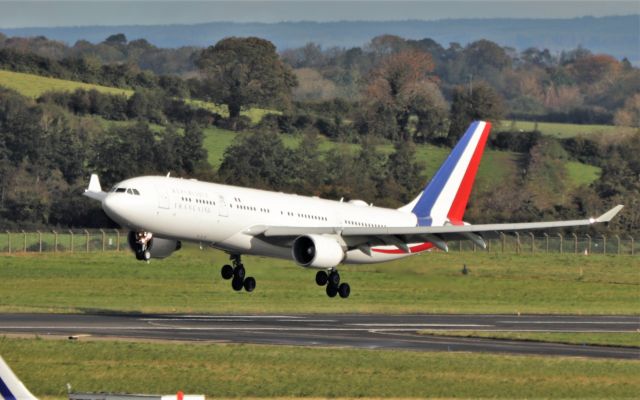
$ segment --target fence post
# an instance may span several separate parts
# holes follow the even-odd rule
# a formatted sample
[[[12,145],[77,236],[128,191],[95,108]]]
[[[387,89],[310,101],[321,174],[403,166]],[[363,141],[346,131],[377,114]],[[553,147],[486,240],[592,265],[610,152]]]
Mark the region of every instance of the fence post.
[[[543,234],[545,238],[545,252],[548,253],[549,251],[549,235],[545,232]]]
[[[520,254],[520,237],[519,232],[515,232],[516,240],[516,254]]]
[[[619,235],[615,235],[615,237],[617,241],[617,254],[620,255],[621,253],[621,242],[620,237]]]
[[[54,253],[57,253],[58,245],[58,233],[54,230],[53,229],[54,239]]]
[[[634,255],[634,238],[630,236],[629,239],[630,237],[631,247],[631,255]]]
[[[27,233],[23,230],[22,229],[23,237],[23,250],[26,254],[27,250]]]
[[[10,255],[11,252],[11,234],[9,230],[6,231],[8,238],[8,251]]]
[[[459,240],[458,242],[459,252],[462,252],[462,240]]]
[[[105,251],[106,241],[106,234],[104,230],[102,229],[100,229],[100,231],[102,235],[102,249],[103,253]]]
[[[491,244],[492,240],[491,239],[487,239],[486,243],[487,245],[487,249],[486,247],[487,252],[490,252],[491,250]]]
[[[602,235],[603,243],[603,255],[606,255],[606,243],[607,245],[606,237],[603,233]]]
[[[572,235],[574,238],[574,253],[577,254],[578,254],[578,238],[576,233],[572,233]]]
[[[502,232],[500,232],[501,240],[501,252],[503,253],[505,252],[506,238],[505,234]]]
[[[70,252],[74,253],[74,235],[72,230],[71,229],[69,230],[70,236]]]
[[[38,230],[37,232],[39,237],[39,253],[43,252],[42,251],[42,235],[41,231]]]
[[[535,250],[535,239],[534,234],[533,232],[529,232],[529,234],[531,238],[531,253],[533,254]]]
[[[90,250],[90,233],[85,229],[84,231],[86,235],[86,252],[88,253]]]
[[[561,233],[558,233],[559,238],[560,242],[560,254],[563,254],[563,237]]]
[[[116,233],[116,251],[120,252],[120,234],[118,229],[114,229]]]
[[[585,234],[585,235],[587,239],[587,254],[591,254],[591,249],[592,239],[590,235],[589,234]]]

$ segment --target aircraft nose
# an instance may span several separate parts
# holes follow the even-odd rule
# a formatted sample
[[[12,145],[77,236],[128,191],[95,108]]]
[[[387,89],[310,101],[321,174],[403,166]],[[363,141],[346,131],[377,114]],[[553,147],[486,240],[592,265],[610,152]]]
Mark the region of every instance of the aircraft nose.
[[[113,219],[117,219],[118,216],[122,216],[126,207],[124,200],[122,195],[114,194],[108,194],[104,199],[102,203],[102,207],[105,212]]]

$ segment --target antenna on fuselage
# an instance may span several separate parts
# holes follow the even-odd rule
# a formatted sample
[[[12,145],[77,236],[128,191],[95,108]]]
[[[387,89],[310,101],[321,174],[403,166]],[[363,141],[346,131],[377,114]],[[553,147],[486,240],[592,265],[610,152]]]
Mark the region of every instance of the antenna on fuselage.
[[[170,177],[170,172],[168,172],[166,176],[166,177]]]

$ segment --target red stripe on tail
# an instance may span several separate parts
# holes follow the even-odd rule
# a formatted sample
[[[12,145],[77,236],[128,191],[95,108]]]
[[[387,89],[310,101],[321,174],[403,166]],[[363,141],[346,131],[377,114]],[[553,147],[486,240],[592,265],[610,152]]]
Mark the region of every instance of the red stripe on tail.
[[[447,216],[453,222],[461,222],[468,202],[475,178],[480,162],[489,133],[491,129],[491,123],[487,121],[481,137],[471,160],[451,207]]]

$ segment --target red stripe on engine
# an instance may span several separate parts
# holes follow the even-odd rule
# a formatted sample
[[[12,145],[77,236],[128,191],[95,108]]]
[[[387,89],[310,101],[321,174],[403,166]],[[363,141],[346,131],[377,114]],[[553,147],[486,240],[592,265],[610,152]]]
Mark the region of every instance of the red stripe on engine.
[[[489,133],[491,129],[491,123],[487,121],[484,130],[473,155],[451,207],[447,216],[451,221],[462,221],[463,217],[473,185],[475,178]]]
[[[424,251],[433,248],[433,244],[429,242],[425,242],[415,246],[409,247],[410,253],[415,253]],[[374,252],[386,254],[407,254],[403,250],[399,249],[380,249],[372,248],[371,250]]]

